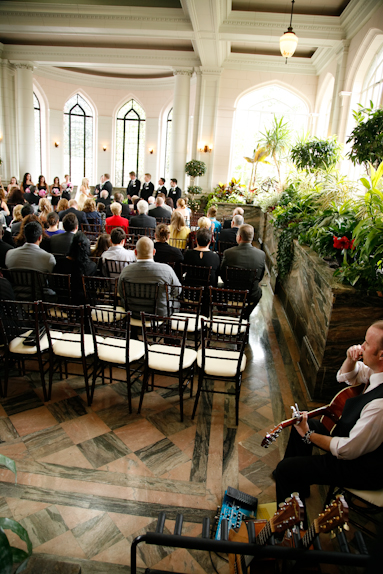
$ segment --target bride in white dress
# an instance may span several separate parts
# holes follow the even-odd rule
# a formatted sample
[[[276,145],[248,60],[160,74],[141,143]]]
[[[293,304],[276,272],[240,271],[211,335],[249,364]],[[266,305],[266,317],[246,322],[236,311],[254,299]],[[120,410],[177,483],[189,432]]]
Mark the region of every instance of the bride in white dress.
[[[82,210],[86,199],[94,197],[90,194],[89,181],[87,178],[83,178],[82,183],[80,187],[77,191],[75,199],[76,199],[78,206],[79,209]]]

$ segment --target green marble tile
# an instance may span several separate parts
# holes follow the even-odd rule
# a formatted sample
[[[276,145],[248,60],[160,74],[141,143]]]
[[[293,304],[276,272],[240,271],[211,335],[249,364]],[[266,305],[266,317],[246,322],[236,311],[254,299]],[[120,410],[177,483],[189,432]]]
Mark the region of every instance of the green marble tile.
[[[160,412],[160,413],[147,417],[150,422],[161,432],[166,436],[169,436],[193,426],[192,421],[185,416],[183,422],[180,421],[180,412],[178,408],[173,407],[171,408]]]
[[[66,532],[68,529],[61,515],[55,506],[50,506],[23,519],[20,522],[27,531],[31,540],[32,544],[34,548]]]
[[[75,396],[56,403],[48,404],[47,407],[52,414],[56,419],[58,423],[65,422],[84,415],[91,411],[79,397]]]
[[[90,558],[104,551],[120,541],[124,540],[124,537],[120,531],[108,515],[105,513],[81,524],[72,529],[72,532],[85,554]]]
[[[154,444],[136,451],[135,453],[140,459],[156,476],[160,476],[165,473],[190,460],[185,453],[172,443],[169,439],[166,438]]]
[[[108,433],[76,445],[95,469],[112,462],[126,455],[131,453],[131,451],[117,436],[112,433]]]
[[[61,427],[58,425],[30,434],[23,437],[23,441],[28,449],[29,453],[36,459],[41,458],[73,446],[73,442]]]

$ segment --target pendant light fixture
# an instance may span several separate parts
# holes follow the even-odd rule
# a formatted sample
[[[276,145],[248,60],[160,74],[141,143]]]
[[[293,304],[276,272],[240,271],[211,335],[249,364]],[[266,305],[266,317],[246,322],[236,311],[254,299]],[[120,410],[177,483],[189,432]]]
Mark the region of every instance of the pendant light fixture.
[[[292,25],[293,9],[295,1],[296,0],[292,0],[291,16],[290,21],[290,25],[287,30],[280,38],[280,49],[282,56],[286,58],[286,65],[288,58],[292,57],[296,49],[298,42],[298,38],[293,31]]]

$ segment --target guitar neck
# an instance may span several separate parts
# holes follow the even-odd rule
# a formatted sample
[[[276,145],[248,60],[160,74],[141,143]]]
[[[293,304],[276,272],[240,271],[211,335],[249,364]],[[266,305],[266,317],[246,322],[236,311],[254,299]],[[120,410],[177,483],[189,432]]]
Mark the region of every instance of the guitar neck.
[[[327,414],[328,405],[324,405],[326,406],[320,407],[309,412],[308,413],[308,418],[313,418]],[[280,425],[283,428],[294,425],[295,424],[299,421],[302,420],[302,416],[297,418],[295,417],[281,422]]]
[[[301,545],[305,548],[310,548],[310,547],[313,543],[315,539],[318,535],[315,528],[315,521],[314,521],[304,535],[301,540]]]
[[[256,538],[256,544],[260,545],[264,545],[271,536],[273,534],[270,521],[268,521],[259,533]]]

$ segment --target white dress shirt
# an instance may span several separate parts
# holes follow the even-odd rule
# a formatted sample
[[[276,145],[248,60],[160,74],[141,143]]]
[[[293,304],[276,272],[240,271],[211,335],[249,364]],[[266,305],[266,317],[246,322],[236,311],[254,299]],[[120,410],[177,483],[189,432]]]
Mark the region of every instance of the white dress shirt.
[[[120,245],[113,245],[107,249],[102,255],[102,259],[116,260],[126,262],[132,262],[136,261],[136,258],[134,250],[129,250]]]
[[[350,432],[349,437],[333,437],[330,443],[330,452],[339,459],[352,460],[377,449],[383,442],[383,399],[375,399],[367,404],[362,410],[360,417]],[[337,378],[338,382],[345,382],[352,386],[370,381],[369,385],[363,393],[367,393],[383,383],[383,373],[373,373],[370,368],[360,361],[358,361],[353,372],[341,374],[338,371]]]

